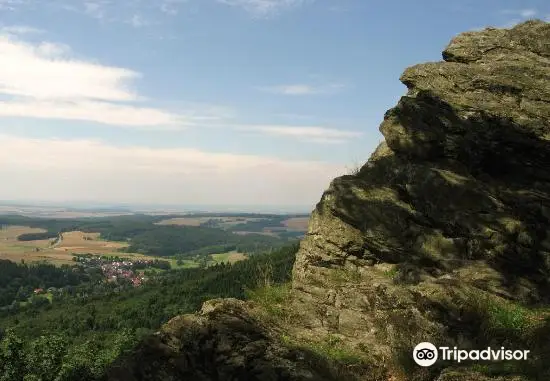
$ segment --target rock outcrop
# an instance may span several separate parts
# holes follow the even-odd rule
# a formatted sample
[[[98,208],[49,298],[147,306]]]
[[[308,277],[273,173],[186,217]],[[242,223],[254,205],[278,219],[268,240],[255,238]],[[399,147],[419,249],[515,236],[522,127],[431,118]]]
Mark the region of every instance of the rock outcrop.
[[[215,299],[204,303],[201,311],[196,314],[179,316],[168,322],[159,332],[140,344],[131,357],[123,359],[108,371],[107,379],[121,381],[211,381],[215,380],[224,381],[338,381],[344,377],[350,379],[343,373],[337,373],[332,369],[318,356],[308,351],[290,348],[281,344],[273,327],[268,327],[255,317],[254,308],[248,303],[234,299]]]
[[[443,53],[444,61],[419,65],[406,69],[400,80],[409,88],[396,107],[387,112],[380,129],[386,139],[356,175],[343,176],[333,181],[314,211],[294,267],[293,282],[299,308],[309,310],[304,315],[311,331],[318,335],[328,333],[340,335],[353,346],[362,347],[386,359],[390,365],[410,356],[416,343],[427,341],[466,349],[488,344],[496,345],[531,344],[534,357],[540,360],[546,355],[536,338],[543,326],[529,325],[530,333],[522,332],[523,340],[505,336],[519,333],[497,320],[510,311],[522,311],[521,320],[532,312],[542,322],[544,318],[528,307],[550,303],[550,23],[530,21],[510,29],[489,29],[461,34],[453,40]]]
[[[248,303],[232,300],[207,302],[200,313],[174,318],[157,334],[139,346],[134,354],[110,369],[109,380],[365,380],[435,380],[444,381],[511,380],[550,380],[550,322],[548,311],[539,306],[550,306],[550,24],[531,20],[510,29],[490,29],[458,35],[443,52],[444,61],[408,67],[400,79],[409,89],[398,105],[386,113],[380,128],[385,140],[358,173],[334,179],[314,210],[294,267],[292,308],[296,315],[290,323],[271,328],[260,321]],[[440,361],[430,368],[421,368],[412,363],[412,350],[417,343],[426,341],[460,349],[482,349],[489,346],[531,350],[529,361],[499,368],[497,363],[475,367]],[[338,338],[346,347],[367,359],[384,373],[344,376],[337,373],[308,351],[292,349],[281,342],[281,330],[285,335],[303,339]]]

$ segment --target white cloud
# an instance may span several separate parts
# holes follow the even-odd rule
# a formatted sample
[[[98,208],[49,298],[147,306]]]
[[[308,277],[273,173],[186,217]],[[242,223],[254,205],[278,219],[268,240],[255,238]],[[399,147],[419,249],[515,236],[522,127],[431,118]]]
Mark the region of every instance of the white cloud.
[[[334,83],[336,84],[332,84],[320,86],[315,86],[304,84],[293,84],[281,85],[265,87],[259,87],[260,90],[272,93],[286,95],[309,95],[328,94],[335,93],[345,88],[346,86],[342,84]]]
[[[164,13],[170,15],[174,15],[178,14],[180,5],[187,2],[189,0],[165,0],[160,2],[160,7],[159,9]]]
[[[243,9],[251,14],[255,17],[267,17],[275,14],[281,11],[302,5],[313,0],[216,0],[220,3],[231,6],[243,8]]]
[[[27,4],[29,2],[26,0],[0,0],[0,10],[7,10],[12,11],[18,8],[19,6]]]
[[[117,126],[177,128],[197,122],[206,116],[216,116],[208,112],[204,115],[196,115],[190,111],[188,115],[178,115],[165,110],[142,106],[139,102],[143,102],[145,98],[132,89],[132,81],[141,77],[141,74],[127,68],[108,66],[71,58],[71,49],[66,45],[49,42],[30,44],[17,39],[12,36],[0,34],[0,54],[2,61],[0,68],[0,96],[8,96],[0,104],[0,116],[6,116],[83,120],[109,124]]]
[[[284,85],[272,87],[266,90],[276,93],[279,93],[287,95],[302,95],[313,94],[317,93],[316,89],[310,86],[306,85]]]
[[[295,120],[309,120],[314,119],[317,117],[313,115],[304,114],[288,113],[279,113],[274,115],[277,117]]]
[[[11,34],[16,35],[35,34],[39,34],[44,32],[43,30],[36,28],[28,26],[22,25],[13,25],[9,26],[5,26],[0,28],[0,32],[3,33]]]
[[[258,126],[241,126],[237,128],[241,130],[256,132],[273,136],[288,137],[295,138],[299,140],[317,143],[334,144],[344,143],[350,139],[358,137],[363,134],[360,132],[335,129],[322,127],[310,126],[291,126],[269,125],[260,125]]]
[[[129,22],[133,27],[138,28],[148,25],[150,24],[141,16],[137,14],[134,14]]]
[[[99,20],[104,20],[106,16],[105,10],[105,6],[109,4],[109,2],[107,1],[102,1],[98,0],[96,1],[87,1],[83,3],[84,11],[84,13],[90,16]]]
[[[0,116],[19,117],[29,117],[45,119],[91,121],[120,127],[143,128],[151,128],[167,130],[179,129],[186,126],[194,125],[201,117],[194,118],[175,115],[155,108],[140,107],[108,103],[108,102],[84,100],[78,101],[68,101],[60,100],[58,101],[18,101],[0,102]]]
[[[123,68],[112,67],[61,57],[69,50],[66,46],[49,42],[44,42],[37,44],[30,44],[5,36],[0,36],[0,55],[3,61],[0,67],[0,93],[43,99],[99,99],[111,101],[132,101],[138,98],[136,93],[128,89],[128,81],[139,77],[139,73]]]
[[[529,18],[533,17],[537,15],[537,11],[533,9],[524,9],[520,11],[520,16],[524,18]]]
[[[524,18],[530,18],[535,16],[538,14],[537,10],[530,8],[526,8],[524,9],[505,9],[501,11],[502,12],[500,13],[513,15]]]
[[[0,199],[46,199],[54,201],[92,200],[108,202],[128,202],[204,204],[301,204],[310,205],[317,201],[331,179],[345,172],[345,167],[321,162],[286,160],[260,156],[207,152],[191,148],[155,149],[141,146],[119,147],[96,141],[84,140],[32,139],[0,134],[0,173],[11,180],[0,186]]]
[[[509,20],[503,25],[500,27],[507,28],[511,28],[520,23],[528,19],[531,19],[537,16],[540,13],[536,9],[528,8],[522,9],[503,9],[500,13],[507,15],[513,16],[513,18]]]
[[[140,27],[147,26],[160,23],[159,17],[177,15],[182,5],[190,0],[57,0],[48,2],[35,0],[0,0],[0,10],[17,11],[27,11],[25,10],[41,11],[45,8],[65,11],[87,16],[97,20],[102,23],[117,23],[131,25],[138,23]],[[132,22],[132,15],[139,14],[147,14],[147,22],[144,22],[143,16],[139,16],[142,20]]]
[[[162,0],[158,1],[150,0],[88,0],[83,3],[83,6],[71,7],[70,10],[82,13],[97,19],[102,22],[122,22],[139,28],[159,24],[158,16],[173,16],[178,14],[182,4],[187,3],[189,0]],[[144,18],[143,14],[147,14],[147,18]],[[129,20],[128,15],[132,15]]]

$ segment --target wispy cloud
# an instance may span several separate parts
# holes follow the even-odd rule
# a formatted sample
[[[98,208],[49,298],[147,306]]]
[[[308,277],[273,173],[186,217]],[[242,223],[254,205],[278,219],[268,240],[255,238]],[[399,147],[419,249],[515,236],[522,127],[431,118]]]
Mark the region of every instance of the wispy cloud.
[[[103,21],[106,17],[105,8],[109,3],[109,1],[101,0],[97,0],[93,1],[87,1],[83,3],[84,13],[90,16],[99,20]]]
[[[0,33],[18,35],[35,34],[39,34],[44,32],[43,30],[36,28],[28,26],[22,25],[10,25],[12,26],[8,26],[0,27]]]
[[[180,8],[183,4],[188,2],[188,0],[161,0],[157,1],[123,0],[88,0],[83,3],[84,9],[84,13],[103,22],[123,22],[131,25],[135,27],[143,27],[158,23],[150,20],[153,16],[145,18],[142,13],[146,12],[149,15],[156,12],[156,16],[167,15],[172,16],[178,14]],[[127,16],[129,14],[133,16],[128,20]],[[78,8],[72,10],[78,10]]]
[[[170,113],[159,109],[115,104],[107,102],[86,100],[64,101],[47,101],[26,100],[16,101],[0,102],[0,116],[66,120],[85,121],[90,121],[114,126],[130,128],[151,128],[167,130],[176,130],[188,126],[195,125],[201,119],[188,118]]]
[[[259,87],[260,90],[276,94],[289,95],[307,95],[330,94],[335,93],[340,91],[346,87],[344,84],[334,83],[336,84],[321,85],[323,86],[316,86],[304,84],[292,84],[282,85],[263,87]]]
[[[140,202],[161,200],[165,203],[210,204],[300,204],[311,205],[316,201],[331,179],[345,172],[345,166],[313,161],[284,160],[272,157],[212,152],[189,148],[150,148],[142,146],[117,146],[94,140],[33,139],[0,134],[0,172],[11,179],[0,188],[0,199],[53,199],[57,201],[71,201],[78,197],[85,200]]]
[[[156,108],[148,107],[142,105],[146,98],[133,89],[133,82],[141,77],[140,73],[127,68],[108,66],[97,63],[74,59],[70,48],[62,44],[44,41],[39,43],[28,43],[7,34],[0,34],[0,54],[2,61],[0,68],[0,95],[8,99],[0,102],[0,116],[66,119],[91,121],[119,126],[136,127],[178,128],[196,123],[200,120],[201,115],[182,115]]]
[[[341,12],[345,12],[349,10],[349,8],[344,6],[338,5],[331,5],[327,7],[328,10],[332,12],[337,12],[337,13]]]
[[[239,7],[250,13],[254,17],[262,18],[272,16],[284,10],[287,10],[304,4],[309,2],[313,2],[315,0],[216,0],[220,3],[235,7]]]
[[[507,15],[511,17],[502,27],[506,28],[510,28],[518,24],[527,20],[527,19],[531,19],[537,17],[540,13],[536,9],[530,8],[525,8],[523,9],[505,9],[500,12],[502,14]]]
[[[86,16],[97,20],[102,23],[117,23],[131,25],[135,27],[142,27],[158,24],[164,17],[177,15],[183,4],[189,2],[189,0],[160,0],[156,1],[150,0],[62,0],[46,2],[42,2],[37,0],[0,0],[0,10],[9,11],[23,11],[30,10],[39,11],[44,8],[60,10]],[[143,15],[147,15],[146,19]]]
[[[535,16],[538,14],[537,10],[530,8],[527,8],[523,9],[506,9],[501,11],[501,13],[506,14],[517,16],[523,18],[530,18]]]
[[[181,4],[188,2],[188,0],[165,0],[159,2],[159,6],[161,11],[169,15],[175,15],[179,13],[179,8]]]
[[[0,10],[4,10],[13,11],[20,7],[20,6],[28,4],[28,0],[0,0]]]
[[[267,125],[256,125],[252,126],[241,126],[236,129],[247,131],[282,137],[293,138],[303,141],[327,144],[339,144],[344,143],[353,138],[361,136],[362,132],[335,129],[331,128],[312,126],[301,126]]]
[[[129,22],[130,24],[131,25],[136,28],[140,28],[149,25],[150,23],[144,19],[141,15],[137,14],[134,14],[130,20]]]

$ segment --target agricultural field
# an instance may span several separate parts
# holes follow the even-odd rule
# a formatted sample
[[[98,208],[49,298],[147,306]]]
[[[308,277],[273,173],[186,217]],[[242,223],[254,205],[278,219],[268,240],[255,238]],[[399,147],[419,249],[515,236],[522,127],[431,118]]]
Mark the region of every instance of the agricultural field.
[[[269,231],[269,229],[265,229],[262,231],[233,231],[234,234],[240,235],[244,235],[257,234],[274,237],[278,237],[277,233],[273,232],[274,231]]]
[[[228,227],[242,223],[253,221],[259,221],[263,219],[263,218],[238,217],[234,216],[209,216],[207,217],[179,217],[162,220],[156,223],[158,225],[168,225],[191,226],[198,226],[211,220],[215,220],[220,221],[219,223],[220,227]]]
[[[235,263],[243,260],[247,260],[248,258],[245,254],[235,251],[225,253],[211,254],[209,256],[210,260],[206,261],[207,266],[216,264],[221,263]],[[170,263],[172,269],[197,268],[201,266],[201,262],[196,259],[182,259],[166,258],[162,258],[164,260],[168,260]],[[148,271],[162,272],[164,270],[152,269],[148,269]]]
[[[309,221],[310,217],[294,217],[283,221],[282,224],[290,230],[299,231],[307,231]]]
[[[195,216],[168,218],[160,221],[155,224],[160,225],[199,226],[205,227],[218,228],[229,231],[242,236],[250,234],[257,234],[274,237],[288,237],[288,234],[297,233],[306,233],[310,216],[293,216],[275,215],[255,216],[251,217],[241,216],[229,216],[225,215],[215,216],[209,216]]]
[[[219,263],[223,262],[228,263],[226,262],[233,263],[248,259],[248,258],[245,254],[234,251],[229,252],[220,254],[212,254],[211,256],[214,263]]]
[[[98,233],[84,233],[80,231],[62,233],[62,238],[59,244],[55,245],[55,249],[77,253],[86,253],[103,255],[112,253],[128,246],[128,244],[126,243],[105,241],[99,238],[100,234]]]
[[[78,231],[62,233],[62,238],[58,243],[54,243],[55,240],[50,240],[18,241],[17,237],[22,234],[46,232],[44,229],[19,226],[7,226],[0,229],[0,259],[7,259],[17,263],[23,260],[28,263],[46,261],[55,265],[70,264],[74,264],[73,259],[73,254],[82,253],[87,253],[99,255],[120,255],[128,258],[145,259],[159,259],[152,257],[139,254],[125,253],[118,253],[117,250],[127,246],[127,244],[118,242],[112,242],[99,239],[99,233],[85,233]]]

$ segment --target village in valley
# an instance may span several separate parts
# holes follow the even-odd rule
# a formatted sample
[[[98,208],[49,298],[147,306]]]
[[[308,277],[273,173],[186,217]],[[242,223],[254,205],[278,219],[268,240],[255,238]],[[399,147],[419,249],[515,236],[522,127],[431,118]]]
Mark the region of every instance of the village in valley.
[[[99,256],[91,254],[75,254],[73,259],[77,264],[72,271],[81,271],[90,275],[101,275],[98,283],[107,283],[115,285],[130,285],[134,287],[142,286],[149,278],[146,274],[147,271],[155,272],[159,270],[167,270],[171,268],[170,262],[163,260],[159,260],[141,259],[133,260],[126,258],[107,256]],[[50,287],[46,289],[42,288],[37,288],[32,291],[36,295],[43,295],[61,293],[66,290]]]
[[[165,270],[169,270],[171,266],[169,261],[163,260],[141,259],[133,260],[125,258],[106,256],[100,256],[89,254],[78,254],[74,256],[74,260],[88,272],[92,272],[95,270],[100,269],[104,277],[104,282],[115,283],[125,280],[129,282],[135,287],[141,286],[147,279],[144,273],[148,270],[156,271],[156,269]]]

